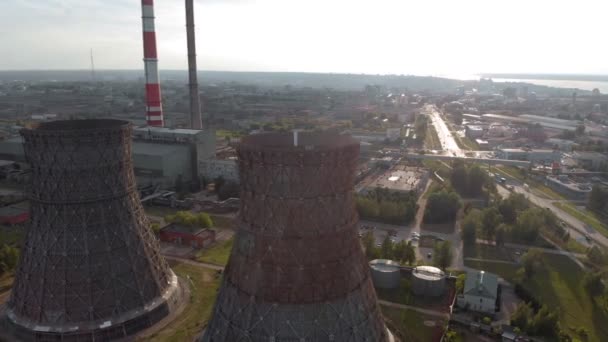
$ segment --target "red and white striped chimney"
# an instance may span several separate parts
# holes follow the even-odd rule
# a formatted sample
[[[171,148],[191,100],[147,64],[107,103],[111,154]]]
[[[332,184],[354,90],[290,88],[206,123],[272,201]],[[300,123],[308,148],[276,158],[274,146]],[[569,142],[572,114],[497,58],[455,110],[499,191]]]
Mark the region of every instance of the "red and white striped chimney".
[[[143,41],[144,45],[144,60],[146,80],[146,118],[148,126],[154,126],[163,127],[164,123],[161,99],[160,83],[159,78],[155,28],[154,19],[155,21],[154,13],[153,0],[142,0]]]

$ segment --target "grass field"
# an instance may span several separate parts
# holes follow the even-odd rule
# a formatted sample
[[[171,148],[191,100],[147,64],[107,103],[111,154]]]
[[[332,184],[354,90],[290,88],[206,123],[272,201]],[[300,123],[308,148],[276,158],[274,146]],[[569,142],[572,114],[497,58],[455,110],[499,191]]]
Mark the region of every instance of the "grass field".
[[[572,216],[585,223],[589,225],[599,232],[603,235],[608,237],[608,225],[604,223],[592,212],[585,209],[580,209],[576,207],[571,204],[562,202],[553,203],[553,205],[561,209]]]
[[[209,320],[219,285],[219,280],[216,276],[214,271],[191,265],[179,263],[172,267],[176,274],[186,281],[192,280],[189,285],[195,284],[191,288],[191,297],[190,301],[182,314],[162,330],[149,338],[143,339],[144,341],[165,342],[172,342],[191,341],[201,330],[206,325]]]
[[[514,255],[515,251],[509,248],[503,247],[498,247],[481,244],[477,244],[473,246],[469,246],[465,244],[463,251],[463,256],[466,258],[474,258],[491,260],[514,261]]]
[[[402,341],[417,342],[438,341],[443,333],[445,322],[435,317],[428,316],[412,310],[394,308],[385,306],[381,306],[381,310],[383,314],[388,320],[388,324],[389,328],[392,328],[394,334],[400,337]],[[425,321],[434,321],[436,325],[435,327],[429,327],[424,324]]]
[[[542,268],[531,279],[524,282],[525,287],[544,304],[551,308],[559,310],[560,316],[560,322],[563,329],[575,336],[573,329],[584,327],[589,333],[589,341],[608,341],[608,317],[606,313],[595,306],[583,287],[581,280],[584,275],[584,271],[570,259],[566,256],[543,254]],[[465,265],[495,273],[513,283],[516,277],[517,266],[513,265],[484,262],[475,262],[465,261]]]
[[[433,124],[429,122],[427,126],[427,130],[424,142],[424,146],[426,149],[437,150],[441,150],[442,146],[434,126]]]
[[[198,261],[217,265],[221,266],[225,266],[227,263],[232,249],[234,238],[230,238],[229,240],[219,242],[211,248],[202,250],[201,252],[197,254],[196,258]]]

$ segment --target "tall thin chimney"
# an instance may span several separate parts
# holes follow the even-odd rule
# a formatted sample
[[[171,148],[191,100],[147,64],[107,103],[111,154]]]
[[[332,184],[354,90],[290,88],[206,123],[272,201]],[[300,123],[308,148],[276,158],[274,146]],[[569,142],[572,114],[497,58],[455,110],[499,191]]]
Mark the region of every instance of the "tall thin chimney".
[[[191,119],[191,129],[202,129],[202,124],[200,102],[197,78],[196,48],[194,24],[194,11],[193,0],[185,0],[186,10],[187,43],[188,54],[189,72],[190,107]]]
[[[144,61],[146,81],[146,118],[148,126],[156,126],[163,127],[164,123],[161,99],[161,94],[159,77],[155,28],[154,19],[155,19],[154,12],[153,0],[142,0],[143,41],[144,45]]]

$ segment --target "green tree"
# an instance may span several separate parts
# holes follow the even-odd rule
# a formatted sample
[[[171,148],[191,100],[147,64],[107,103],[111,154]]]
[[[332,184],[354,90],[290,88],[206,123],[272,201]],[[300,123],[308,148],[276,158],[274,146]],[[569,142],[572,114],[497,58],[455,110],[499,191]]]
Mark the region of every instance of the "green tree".
[[[458,294],[462,294],[463,292],[466,279],[466,274],[461,274],[457,276],[455,287],[456,285],[456,293]]]
[[[599,185],[592,186],[593,187],[588,200],[587,207],[591,210],[598,212],[608,212],[608,188],[603,187]]]
[[[504,246],[507,234],[508,234],[509,230],[508,226],[505,224],[500,224],[496,230],[495,236],[495,240],[496,246]]]
[[[483,210],[483,215],[481,228],[485,239],[488,240],[493,240],[496,232],[497,227],[500,225],[503,219],[498,210],[494,207],[490,207]]]
[[[383,241],[380,248],[380,257],[384,259],[392,259],[394,258],[393,251],[393,243],[388,235],[387,235]]]
[[[462,238],[464,243],[469,246],[473,246],[476,242],[477,236],[477,232],[480,227],[481,218],[482,216],[480,211],[476,209],[472,209],[465,217],[462,222],[461,228],[461,232]]]
[[[511,193],[507,199],[501,200],[498,204],[498,209],[506,224],[513,224],[516,222],[518,213],[526,209],[530,206],[528,201],[523,194],[515,193]]]
[[[362,243],[365,250],[366,256],[369,260],[377,259],[379,254],[376,249],[375,244],[375,240],[374,236],[372,232],[367,232],[363,235],[362,239]]]
[[[458,212],[462,206],[460,196],[454,192],[448,192],[444,190],[431,193],[428,198],[424,216],[424,221],[428,223],[446,223],[454,220]]]
[[[444,270],[451,264],[453,256],[451,245],[451,242],[448,240],[441,242],[437,242],[434,247],[433,264],[438,267]]]
[[[469,184],[468,183],[469,179],[467,170],[464,164],[460,162],[455,162],[450,176],[450,183],[460,194],[467,195],[468,193]]]
[[[523,267],[524,273],[527,279],[529,279],[538,271],[542,264],[542,253],[539,249],[535,248],[531,248],[522,256],[521,260]]]
[[[533,319],[534,313],[532,308],[529,303],[522,303],[517,306],[515,312],[511,316],[510,321],[511,319],[511,325],[517,327],[522,331],[528,331],[529,327],[533,326]]]
[[[597,296],[603,293],[605,287],[602,280],[601,274],[598,272],[593,273],[587,272],[584,276],[582,281],[585,288],[590,296]]]
[[[478,196],[482,193],[484,184],[486,183],[487,173],[480,168],[480,167],[476,165],[471,167],[468,173],[468,185],[467,192],[469,195],[474,197]]]
[[[538,238],[539,232],[545,225],[545,210],[538,208],[531,208],[520,213],[517,219],[516,224],[512,227],[511,231],[513,239],[528,243],[534,243]]]

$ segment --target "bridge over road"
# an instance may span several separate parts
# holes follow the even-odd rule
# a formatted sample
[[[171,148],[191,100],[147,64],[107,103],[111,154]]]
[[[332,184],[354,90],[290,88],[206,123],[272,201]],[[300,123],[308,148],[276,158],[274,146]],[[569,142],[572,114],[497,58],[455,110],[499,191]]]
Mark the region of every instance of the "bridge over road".
[[[460,156],[453,156],[441,154],[423,154],[410,152],[406,152],[405,158],[410,159],[435,160],[447,161],[452,160],[461,160],[465,162],[473,162],[484,163],[492,165],[507,165],[524,167],[529,168],[531,164],[529,161],[510,160],[502,159],[487,158],[483,158]]]

